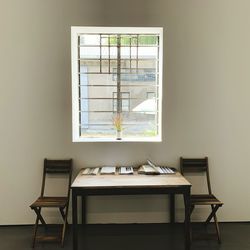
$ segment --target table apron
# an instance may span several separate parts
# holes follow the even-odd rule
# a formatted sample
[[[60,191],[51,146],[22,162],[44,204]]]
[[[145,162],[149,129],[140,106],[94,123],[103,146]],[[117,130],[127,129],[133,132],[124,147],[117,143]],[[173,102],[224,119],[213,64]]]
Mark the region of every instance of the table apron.
[[[171,194],[184,194],[190,190],[190,186],[176,186],[172,187],[154,188],[147,187],[137,188],[96,188],[92,189],[80,188],[72,188],[73,194],[74,195],[81,196],[85,196],[92,195],[90,196],[109,195],[146,195]]]

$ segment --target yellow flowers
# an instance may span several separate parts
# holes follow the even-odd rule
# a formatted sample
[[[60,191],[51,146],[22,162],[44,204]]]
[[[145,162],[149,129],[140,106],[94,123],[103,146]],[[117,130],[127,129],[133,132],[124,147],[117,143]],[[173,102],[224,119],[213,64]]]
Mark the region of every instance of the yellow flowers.
[[[114,116],[113,121],[113,123],[117,131],[121,131],[122,129],[122,115],[119,113],[118,113]]]

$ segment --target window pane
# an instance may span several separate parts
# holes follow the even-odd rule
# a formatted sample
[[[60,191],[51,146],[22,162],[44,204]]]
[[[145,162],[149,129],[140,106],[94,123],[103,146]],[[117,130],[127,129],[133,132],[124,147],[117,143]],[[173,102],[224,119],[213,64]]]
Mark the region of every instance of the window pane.
[[[80,54],[79,58],[82,59],[99,59],[100,57],[100,47],[81,47],[80,50]]]
[[[156,80],[156,74],[155,69],[149,68],[131,69],[127,68],[123,68],[122,70],[121,68],[121,75],[120,77],[122,82],[128,82],[126,81],[133,82],[155,82]],[[117,81],[117,68],[114,68],[113,71],[113,81]]]
[[[151,99],[156,97],[155,92],[147,92],[147,99]]]
[[[101,72],[106,73],[110,72],[110,67],[109,60],[101,60]]]
[[[101,45],[108,45],[109,43],[109,35],[101,35]]]
[[[123,136],[128,138],[135,137],[152,137],[157,135],[157,125],[155,121],[156,121],[156,114],[150,113],[152,112],[138,113],[134,112],[134,113],[125,114],[124,117],[124,123]]]
[[[111,36],[110,34],[110,45],[113,46],[117,46],[117,35],[112,34]]]
[[[115,47],[102,47],[102,58],[105,59],[116,59],[117,61],[117,48]]]
[[[79,38],[80,42],[80,46],[93,45],[99,45],[100,43],[100,37],[99,35],[95,35],[83,34],[85,35],[80,35]]]
[[[138,55],[139,59],[144,59],[146,58],[151,59],[155,59],[157,58],[158,48],[154,47],[139,47],[138,50]]]
[[[149,45],[154,46],[158,45],[158,36],[150,35],[139,35],[139,45]]]
[[[128,92],[121,92],[121,104],[122,112],[125,111],[130,111],[130,93]],[[113,92],[113,111],[116,112],[117,112],[117,92]]]
[[[100,99],[90,99],[91,97],[88,100],[87,98],[88,105],[88,109],[85,109],[82,111],[87,112],[93,113],[98,112],[113,112],[112,105],[112,98],[108,99],[102,99],[100,96]],[[81,99],[81,103],[82,102],[86,101],[86,99]],[[94,114],[93,117],[96,117]]]

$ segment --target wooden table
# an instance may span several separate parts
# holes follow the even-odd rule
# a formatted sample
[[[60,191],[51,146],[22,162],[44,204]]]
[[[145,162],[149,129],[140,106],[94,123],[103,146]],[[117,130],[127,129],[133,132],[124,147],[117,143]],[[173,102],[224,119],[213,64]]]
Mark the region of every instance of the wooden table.
[[[155,194],[170,194],[170,217],[171,223],[174,223],[175,212],[174,197],[175,194],[182,194],[184,198],[185,210],[185,249],[190,250],[190,193],[191,184],[179,173],[168,175],[146,175],[134,173],[133,175],[94,175],[96,176],[82,175],[82,170],[81,170],[71,186],[72,192],[72,203],[73,225],[73,250],[78,250],[78,222],[77,199],[78,195],[82,197],[82,210],[83,214],[81,223],[86,224],[86,197],[91,195],[132,195]]]

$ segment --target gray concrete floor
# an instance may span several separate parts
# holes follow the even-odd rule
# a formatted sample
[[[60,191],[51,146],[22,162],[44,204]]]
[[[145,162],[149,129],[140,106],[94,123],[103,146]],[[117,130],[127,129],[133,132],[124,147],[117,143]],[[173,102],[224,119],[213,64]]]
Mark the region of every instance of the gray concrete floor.
[[[176,224],[172,226],[169,224],[141,224],[115,225],[87,225],[85,228],[80,226],[79,239],[79,249],[90,250],[184,250],[184,229],[182,224]],[[191,249],[194,250],[250,250],[250,223],[221,223],[220,225],[222,240],[222,244],[218,244],[216,240],[197,240],[193,241]],[[0,226],[0,250],[26,250],[31,249],[31,241],[33,230],[33,226]],[[36,244],[36,249],[54,250],[58,249],[62,249],[59,243],[40,243],[42,242]],[[198,233],[212,232],[214,228],[213,225],[209,225],[207,229],[201,224],[193,225],[194,236]],[[71,228],[69,228],[65,242],[64,250],[68,250],[72,249],[72,233]],[[39,228],[40,232],[44,232],[42,228]]]

